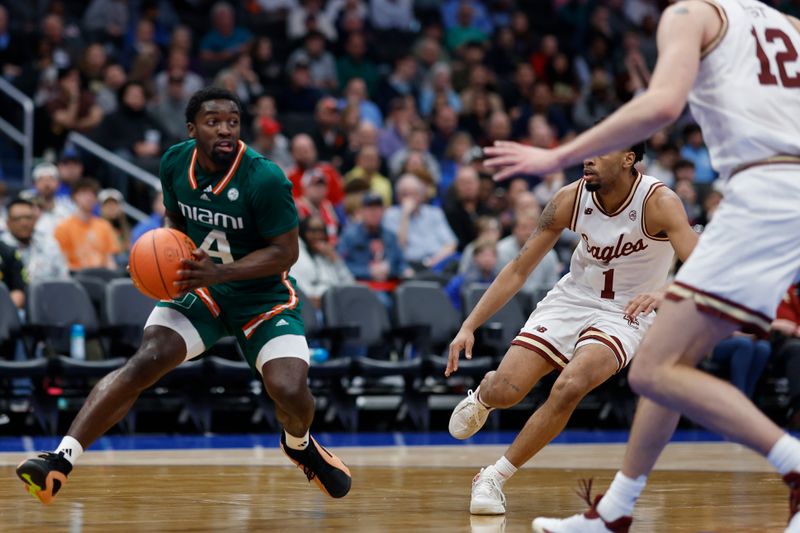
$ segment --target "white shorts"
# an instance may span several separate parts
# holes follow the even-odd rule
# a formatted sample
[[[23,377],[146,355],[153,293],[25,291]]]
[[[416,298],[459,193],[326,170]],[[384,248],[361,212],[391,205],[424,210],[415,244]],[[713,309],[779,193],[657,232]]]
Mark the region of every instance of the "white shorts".
[[[601,344],[609,348],[617,360],[619,372],[629,363],[655,316],[653,312],[645,316],[641,315],[633,319],[624,314],[623,309],[602,300],[582,289],[567,276],[557,284],[537,306],[515,339],[511,344],[526,348],[538,354],[558,370],[562,370],[573,357],[576,350],[586,344]]]
[[[800,164],[772,164],[750,168],[734,175],[725,187],[723,200],[703,234],[691,256],[679,271],[666,297],[675,300],[692,299],[699,310],[739,324],[742,331],[763,336],[767,333],[780,301],[800,270]]]

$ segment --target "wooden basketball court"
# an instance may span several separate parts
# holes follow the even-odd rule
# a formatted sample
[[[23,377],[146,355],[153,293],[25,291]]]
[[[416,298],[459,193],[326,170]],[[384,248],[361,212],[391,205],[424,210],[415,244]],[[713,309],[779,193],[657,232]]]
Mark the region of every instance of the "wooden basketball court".
[[[83,457],[54,504],[45,507],[26,494],[13,469],[26,454],[0,453],[0,531],[86,532],[279,531],[415,532],[419,531],[487,533],[529,531],[532,518],[539,515],[561,516],[584,510],[585,506],[575,492],[580,478],[594,477],[596,490],[605,490],[622,458],[623,445],[554,445],[546,449],[506,485],[507,517],[471,517],[468,512],[470,481],[480,467],[495,461],[505,451],[503,446],[417,446],[341,448],[335,450],[351,467],[354,479],[352,492],[343,500],[332,500],[315,488],[280,452],[277,448],[146,451],[87,452]],[[756,532],[783,531],[788,513],[788,491],[764,460],[738,445],[717,443],[674,443],[667,449],[639,503],[632,532]]]

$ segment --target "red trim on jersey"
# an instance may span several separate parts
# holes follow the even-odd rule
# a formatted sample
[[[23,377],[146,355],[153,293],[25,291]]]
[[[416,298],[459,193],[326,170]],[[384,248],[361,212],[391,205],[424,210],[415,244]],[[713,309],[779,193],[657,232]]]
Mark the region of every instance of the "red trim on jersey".
[[[242,159],[247,147],[243,141],[239,140],[238,143],[238,150],[235,158],[232,164],[226,173],[216,185],[212,188],[212,193],[216,195],[223,191],[230,181],[235,173]],[[198,186],[195,173],[195,168],[197,156],[197,150],[196,146],[193,150],[188,171],[188,177],[190,185],[192,189],[197,189]]]
[[[220,308],[211,295],[207,288],[197,288],[194,292],[199,296],[201,300],[206,306],[215,318],[219,316],[221,312]]]
[[[592,192],[591,195],[593,201],[596,207],[604,214],[609,217],[613,217],[618,215],[626,209],[632,201],[635,195],[637,189],[642,179],[642,173],[637,171],[637,176],[626,199],[619,208],[618,208],[612,213],[607,212],[597,198],[596,192]]]
[[[642,206],[641,221],[641,228],[644,235],[649,238],[653,240],[660,241],[669,241],[669,237],[662,237],[654,236],[649,233],[646,228],[646,217],[645,213],[648,201],[658,188],[665,187],[665,183],[658,182],[653,184],[652,184],[649,190],[645,196]]]
[[[576,194],[574,201],[573,211],[570,223],[569,229],[576,232],[576,226],[577,222],[580,212],[580,204],[582,196],[582,190],[585,185],[584,179],[582,177],[578,183]]]

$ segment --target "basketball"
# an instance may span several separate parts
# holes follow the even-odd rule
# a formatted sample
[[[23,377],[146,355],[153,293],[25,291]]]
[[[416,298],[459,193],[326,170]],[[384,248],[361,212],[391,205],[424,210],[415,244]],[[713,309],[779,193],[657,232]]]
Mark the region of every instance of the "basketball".
[[[196,248],[190,237],[175,229],[159,228],[147,232],[138,239],[130,251],[129,264],[131,277],[136,287],[144,294],[155,299],[171,299],[177,296],[180,291],[172,283],[178,280],[178,271],[180,267],[180,261],[185,258],[191,258],[191,252]]]

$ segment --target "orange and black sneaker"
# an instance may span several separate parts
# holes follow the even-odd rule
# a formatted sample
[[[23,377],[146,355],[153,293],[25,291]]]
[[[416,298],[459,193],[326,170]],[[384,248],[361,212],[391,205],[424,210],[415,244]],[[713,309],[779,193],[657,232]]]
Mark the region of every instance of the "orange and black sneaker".
[[[282,431],[280,444],[281,448],[291,461],[301,468],[309,481],[314,481],[323,492],[334,498],[344,497],[350,491],[352,479],[349,469],[339,458],[317,443],[313,437],[309,437],[311,441],[304,450],[297,450],[287,447],[285,439],[285,433]]]
[[[72,469],[72,465],[64,456],[63,452],[58,453],[46,452],[35,458],[29,459],[21,463],[16,470],[18,477],[25,483],[27,492],[38,499],[44,504],[50,504],[62,487],[66,484],[67,478]]]

